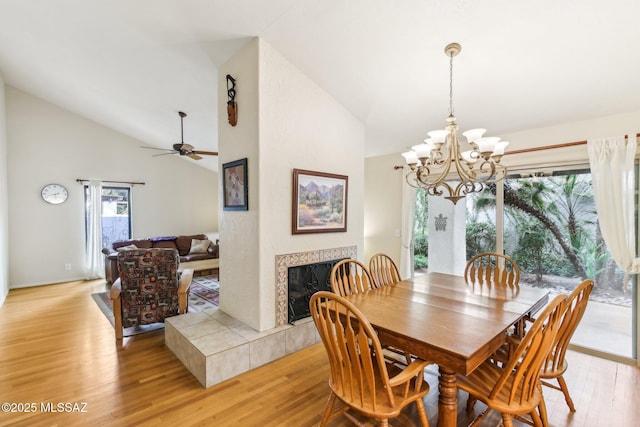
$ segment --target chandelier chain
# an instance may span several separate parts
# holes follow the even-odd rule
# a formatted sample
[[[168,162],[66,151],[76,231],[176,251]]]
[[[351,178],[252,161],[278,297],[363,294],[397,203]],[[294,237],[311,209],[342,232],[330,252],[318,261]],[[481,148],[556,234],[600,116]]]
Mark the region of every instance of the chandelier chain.
[[[449,104],[449,115],[452,116],[454,115],[453,104],[453,53],[450,53],[450,84],[449,96],[450,100]]]

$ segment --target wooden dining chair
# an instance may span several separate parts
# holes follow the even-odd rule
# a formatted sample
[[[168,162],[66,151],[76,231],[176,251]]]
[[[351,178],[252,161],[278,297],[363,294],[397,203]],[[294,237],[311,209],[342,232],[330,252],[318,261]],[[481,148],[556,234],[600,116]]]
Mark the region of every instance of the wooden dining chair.
[[[503,254],[486,252],[478,254],[473,257],[467,262],[464,273],[465,280],[470,284],[477,283],[482,283],[492,285],[500,285],[515,288],[519,288],[520,271],[517,265],[513,259]]]
[[[495,363],[489,358],[468,376],[457,374],[457,387],[470,394],[466,410],[471,410],[476,399],[484,402],[488,408],[473,421],[472,426],[478,425],[491,408],[501,413],[504,427],[513,427],[513,417],[537,427],[547,426],[547,416],[540,379],[541,368],[551,350],[558,332],[567,301],[567,295],[557,295],[546,307],[530,328],[524,337],[513,350],[505,363]],[[521,416],[529,413],[531,420]]]
[[[378,288],[365,265],[354,259],[344,259],[334,265],[330,274],[330,281],[333,292],[341,296],[356,294],[364,292],[370,289]]]
[[[401,371],[395,365],[387,365],[382,354],[382,348],[377,334],[363,314],[349,301],[335,293],[324,291],[319,291],[312,295],[310,302],[311,315],[328,356],[330,368],[329,384],[331,391],[320,425],[325,426],[329,419],[342,414],[357,424],[363,425],[348,411],[352,409],[365,416],[379,420],[381,426],[388,426],[388,419],[397,417],[402,409],[415,401],[419,418],[423,426],[429,426],[423,399],[429,391],[429,385],[423,378],[424,372],[427,362],[417,359]],[[334,411],[337,398],[343,405]]]
[[[330,275],[330,281],[333,292],[341,296],[351,295],[361,293],[371,289],[376,289],[380,287],[373,279],[369,271],[364,264],[354,259],[344,259],[335,264]],[[412,359],[411,354],[391,346],[383,345],[389,361],[395,361],[402,364],[410,364]],[[404,360],[398,359],[403,357]]]
[[[552,349],[543,364],[540,375],[542,384],[549,387],[563,392],[567,404],[571,412],[576,412],[574,404],[570,396],[566,382],[563,376],[568,367],[568,363],[565,357],[569,343],[576,329],[584,314],[594,284],[593,280],[585,280],[572,291],[568,298],[566,310],[558,333]],[[553,384],[544,380],[550,380],[556,378],[558,385]]]
[[[369,271],[373,280],[376,284],[379,287],[399,282],[401,280],[398,267],[392,259],[387,255],[383,253],[376,253],[370,258],[369,265]]]

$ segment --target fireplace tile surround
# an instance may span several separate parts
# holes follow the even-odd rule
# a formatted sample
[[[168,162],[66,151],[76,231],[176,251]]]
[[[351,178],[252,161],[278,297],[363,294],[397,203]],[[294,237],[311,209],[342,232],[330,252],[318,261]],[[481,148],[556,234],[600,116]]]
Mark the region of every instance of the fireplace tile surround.
[[[276,275],[275,279],[276,297],[276,327],[270,330],[259,332],[223,312],[216,307],[199,312],[193,312],[169,318],[165,322],[165,344],[205,388],[213,385],[320,342],[315,326],[310,318],[300,319],[293,325],[288,324],[288,267],[346,258],[357,258],[357,245],[338,248],[301,252],[276,256]]]
[[[346,246],[337,248],[325,249],[287,254],[283,255],[277,255],[275,259],[276,263],[276,327],[286,325],[288,320],[288,268],[290,267],[316,263],[344,258],[357,258],[357,246]]]

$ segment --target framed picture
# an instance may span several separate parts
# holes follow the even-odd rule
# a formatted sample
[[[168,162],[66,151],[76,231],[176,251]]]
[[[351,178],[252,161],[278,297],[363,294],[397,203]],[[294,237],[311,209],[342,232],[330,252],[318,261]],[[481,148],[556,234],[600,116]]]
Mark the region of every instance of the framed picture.
[[[293,169],[292,234],[338,232],[347,232],[347,198],[348,180],[347,176],[305,170]]]
[[[223,164],[223,188],[224,192],[223,199],[223,210],[248,210],[248,183],[247,158]]]

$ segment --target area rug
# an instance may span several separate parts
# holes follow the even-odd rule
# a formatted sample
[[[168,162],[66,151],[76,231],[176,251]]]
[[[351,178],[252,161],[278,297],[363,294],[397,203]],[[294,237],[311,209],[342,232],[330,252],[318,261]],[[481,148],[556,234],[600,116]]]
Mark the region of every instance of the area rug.
[[[201,311],[210,308],[217,307],[219,303],[219,284],[215,276],[202,276],[193,278],[191,286],[188,304],[188,312]],[[102,312],[112,325],[115,325],[113,313],[113,306],[108,292],[92,293],[92,297]],[[164,327],[162,322],[157,324],[136,326],[124,329],[123,336],[131,336],[147,332]]]

